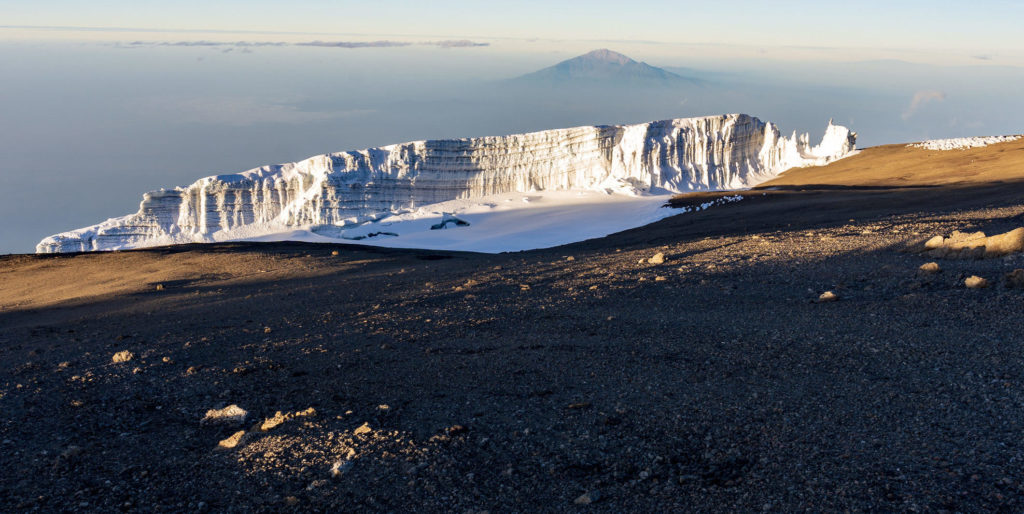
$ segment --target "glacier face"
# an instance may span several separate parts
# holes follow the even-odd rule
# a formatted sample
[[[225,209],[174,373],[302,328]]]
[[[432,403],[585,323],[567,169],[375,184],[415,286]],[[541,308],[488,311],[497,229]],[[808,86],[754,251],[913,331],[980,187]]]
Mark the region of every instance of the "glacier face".
[[[792,167],[827,164],[854,151],[856,134],[830,121],[821,144],[812,147],[808,135],[783,137],[775,125],[741,114],[715,116],[666,120],[634,125],[589,126],[493,137],[409,142],[370,149],[319,155],[299,162],[259,167],[242,173],[205,177],[188,186],[145,193],[137,213],[45,238],[36,246],[39,253],[111,250],[179,243],[222,240],[224,234],[256,235],[293,228],[348,227],[395,213],[446,201],[515,192],[585,189],[622,192],[671,192],[744,188],[763,182]]]

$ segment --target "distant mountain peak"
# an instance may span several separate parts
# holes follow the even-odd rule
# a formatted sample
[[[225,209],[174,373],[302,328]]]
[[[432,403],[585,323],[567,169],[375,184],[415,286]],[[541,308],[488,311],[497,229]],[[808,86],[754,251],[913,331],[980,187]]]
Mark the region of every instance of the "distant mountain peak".
[[[521,76],[513,81],[528,84],[532,83],[552,85],[559,84],[619,85],[626,84],[636,86],[659,86],[687,84],[697,84],[698,80],[685,77],[631,58],[622,54],[603,47],[558,63],[552,66]]]
[[[635,63],[636,61],[625,55],[605,48],[591,51],[576,58],[583,58],[611,63],[615,63],[620,65],[624,65],[630,63]]]

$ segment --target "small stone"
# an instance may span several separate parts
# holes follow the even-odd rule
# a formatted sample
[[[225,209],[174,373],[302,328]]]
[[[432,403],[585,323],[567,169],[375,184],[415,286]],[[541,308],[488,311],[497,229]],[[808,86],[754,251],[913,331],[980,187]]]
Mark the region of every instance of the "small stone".
[[[207,411],[201,421],[202,424],[243,424],[248,415],[248,412],[235,404],[219,409],[212,409]]]
[[[596,290],[598,289],[598,285],[593,285],[589,287],[589,290]]]
[[[597,501],[600,499],[600,493],[598,490],[594,490],[588,492],[581,495],[575,499],[574,503],[578,505],[588,505]]]
[[[370,428],[368,423],[365,423],[353,430],[353,435],[359,435],[366,434],[372,432],[372,429]]]
[[[566,259],[566,261],[573,261],[575,260],[574,256],[567,256]]]
[[[165,289],[164,288],[163,284],[157,284],[155,287],[155,288],[157,291],[161,291]]]
[[[648,263],[653,264],[660,264],[664,263],[665,259],[664,255],[661,251],[655,254],[655,255],[648,259]]]
[[[941,271],[939,264],[935,262],[929,262],[920,266],[919,269],[920,272],[928,274],[932,274],[937,273]]]
[[[1002,234],[991,236],[985,239],[984,244],[986,257],[996,257],[1021,252],[1024,248],[1024,226]]]
[[[112,356],[112,363],[122,363],[130,361],[134,358],[134,355],[131,351],[123,350],[116,353]]]
[[[945,241],[944,236],[935,236],[924,243],[924,247],[927,249],[934,249],[942,247]]]
[[[353,467],[354,463],[349,459],[336,461],[332,466],[330,472],[332,477],[336,478],[341,476]]]
[[[333,256],[337,256],[339,255],[339,251],[335,250],[331,252],[332,257]]]
[[[988,281],[982,277],[972,275],[965,280],[966,287],[972,289],[976,289],[987,288],[989,285]]]
[[[656,276],[654,280],[657,282],[664,281],[668,280],[667,279],[666,277],[662,276]]]
[[[287,419],[281,411],[277,411],[273,417],[265,419],[260,425],[259,429],[265,432],[273,429],[279,426],[284,423]]]
[[[272,332],[272,329],[269,327],[265,327],[264,329],[264,333],[268,333],[268,334]]]
[[[1024,269],[1015,269],[1015,270],[1005,275],[1006,282],[1008,287],[1013,288],[1024,288]]]
[[[316,410],[312,407],[305,410],[288,413],[283,413],[278,410],[272,418],[266,418],[259,426],[259,430],[265,432],[273,429],[292,419],[303,417],[307,417],[316,415]]]
[[[236,432],[229,437],[219,442],[217,448],[223,450],[232,449],[238,446],[242,441],[246,434],[247,433],[243,430]]]
[[[289,496],[284,499],[287,506],[294,506],[298,504],[299,502],[298,498],[294,496]]]
[[[66,448],[61,454],[61,458],[68,459],[78,456],[82,453],[82,448],[78,446],[72,445]]]
[[[820,295],[818,299],[819,304],[820,303],[833,302],[839,299],[838,295],[831,291],[826,291]]]
[[[456,424],[452,426],[445,429],[446,435],[452,436],[466,433],[469,430],[465,426]]]

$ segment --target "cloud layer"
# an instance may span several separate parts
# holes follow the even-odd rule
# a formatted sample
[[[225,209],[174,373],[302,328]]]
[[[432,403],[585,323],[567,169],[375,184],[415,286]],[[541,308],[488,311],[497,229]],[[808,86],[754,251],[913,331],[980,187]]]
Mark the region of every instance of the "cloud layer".
[[[914,93],[908,106],[904,111],[902,115],[902,119],[907,120],[911,117],[925,104],[935,101],[943,101],[947,98],[944,92],[936,90],[921,90]]]
[[[346,41],[336,41],[332,42],[322,41],[317,41],[298,43],[294,44],[298,46],[331,47],[332,48],[371,48],[394,47],[400,47],[409,46],[413,43],[396,41],[381,40],[381,41],[360,42]]]
[[[286,46],[288,43],[280,42],[257,42],[241,41],[229,42],[215,41],[200,40],[196,41],[157,42],[147,41],[133,41],[127,45],[136,47],[143,46],[165,46],[188,47],[255,47],[278,46]]]
[[[386,40],[370,41],[314,41],[294,43],[281,42],[221,41],[195,40],[193,41],[135,41],[125,44],[120,44],[116,46],[133,48],[157,46],[188,47],[219,47],[236,48],[298,46],[351,49],[370,48],[408,47],[413,45],[432,46],[443,48],[466,48],[491,46],[489,42],[479,42],[468,40],[456,40],[422,41],[418,42]]]
[[[476,42],[468,40],[444,40],[442,41],[423,42],[424,45],[433,45],[445,48],[456,48],[489,46],[489,43],[483,42]]]

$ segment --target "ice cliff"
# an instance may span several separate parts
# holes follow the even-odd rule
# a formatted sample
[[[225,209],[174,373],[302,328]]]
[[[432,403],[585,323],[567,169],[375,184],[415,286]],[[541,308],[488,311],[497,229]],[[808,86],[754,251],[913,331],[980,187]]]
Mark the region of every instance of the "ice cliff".
[[[178,243],[223,240],[225,234],[247,237],[299,226],[311,229],[353,226],[396,212],[445,201],[513,192],[583,189],[638,193],[745,188],[763,182],[792,167],[819,165],[844,157],[854,150],[856,134],[830,121],[821,144],[812,146],[807,135],[784,137],[775,125],[744,114],[667,120],[635,125],[589,126],[494,137],[409,142],[364,150],[325,154],[294,163],[266,166],[235,174],[205,177],[188,186],[145,193],[137,213],[45,238],[36,246],[39,253],[109,250]]]

